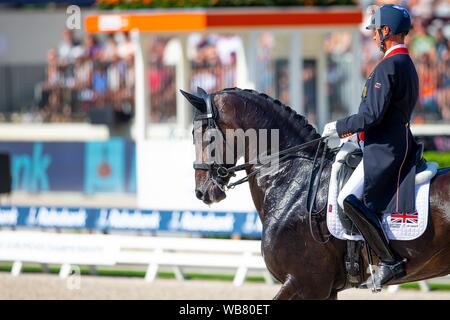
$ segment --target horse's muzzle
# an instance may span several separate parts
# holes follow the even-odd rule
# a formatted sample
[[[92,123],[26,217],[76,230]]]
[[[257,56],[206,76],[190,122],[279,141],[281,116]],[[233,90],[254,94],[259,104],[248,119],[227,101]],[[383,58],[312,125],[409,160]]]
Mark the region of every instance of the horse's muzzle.
[[[195,192],[196,196],[199,200],[203,200],[204,193],[200,190],[198,188]]]
[[[219,188],[215,185],[211,185],[210,187],[205,190],[197,189],[195,191],[196,197],[200,200],[204,202],[205,204],[209,205],[216,202],[220,202],[222,200],[226,198],[226,194]]]

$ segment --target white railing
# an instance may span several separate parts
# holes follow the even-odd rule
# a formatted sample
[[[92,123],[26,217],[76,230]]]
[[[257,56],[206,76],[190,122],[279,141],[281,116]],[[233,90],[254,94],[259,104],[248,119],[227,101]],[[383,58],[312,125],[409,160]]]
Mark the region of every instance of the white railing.
[[[24,263],[56,264],[61,266],[59,276],[63,278],[67,278],[75,266],[83,265],[94,266],[117,266],[121,265],[146,267],[145,280],[149,282],[154,281],[160,267],[171,267],[177,280],[184,280],[183,267],[222,269],[230,269],[235,271],[233,284],[238,286],[243,284],[249,271],[256,271],[264,276],[266,283],[275,282],[267,269],[261,255],[260,241],[254,240],[222,240],[216,239],[152,237],[116,235],[70,234],[22,231],[0,231],[0,261],[13,262],[11,273],[14,277],[20,275]],[[419,281],[420,289],[426,292],[430,290],[427,281]],[[388,292],[395,292],[400,288],[397,284],[388,288]]]
[[[40,123],[2,123],[0,130],[0,141],[4,141],[8,142],[13,141],[57,141],[62,142],[67,141],[71,142],[78,141],[84,142],[91,141],[104,141],[110,139],[110,133],[108,128],[106,125],[83,123],[46,123],[43,125]]]
[[[73,266],[83,265],[98,266],[139,265],[147,267],[145,281],[151,281],[155,279],[160,266],[172,267],[178,280],[185,279],[181,268],[188,267],[231,269],[235,271],[233,284],[238,286],[244,283],[247,273],[251,270],[262,272],[267,283],[273,283],[273,279],[267,270],[261,255],[260,241],[248,240],[230,240],[187,238],[146,237],[114,235],[70,234],[61,234],[42,232],[5,231],[0,233],[0,261],[13,262],[12,275],[18,276],[22,269],[23,263],[61,264],[60,277],[65,278],[69,276]]]

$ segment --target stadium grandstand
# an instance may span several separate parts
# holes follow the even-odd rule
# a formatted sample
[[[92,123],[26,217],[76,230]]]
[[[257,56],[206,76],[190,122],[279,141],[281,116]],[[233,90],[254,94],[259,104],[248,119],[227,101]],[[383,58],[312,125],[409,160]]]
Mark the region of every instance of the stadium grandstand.
[[[22,79],[30,77],[30,71],[22,72],[27,65],[2,63],[0,67],[0,74],[7,86],[0,102],[1,115],[5,121],[18,122],[83,122],[115,124],[130,123],[134,110],[133,89],[133,49],[127,32],[99,36],[60,28],[59,39],[53,38],[53,47],[47,49],[46,61],[41,57],[31,71],[34,82]],[[444,123],[450,119],[449,92],[449,47],[450,29],[448,25],[448,5],[445,0],[400,2],[409,6],[414,18],[414,27],[408,39],[412,55],[418,70],[421,84],[420,99],[413,122],[418,124],[429,123]],[[189,57],[192,64],[191,89],[200,84],[208,90],[236,86],[236,51],[238,38],[234,35],[201,35],[193,34],[190,39]],[[172,60],[173,50],[169,37],[159,37],[147,48],[149,56],[148,83],[155,106],[149,113],[154,122],[172,122],[175,116],[175,78]],[[324,47],[327,53],[328,93],[330,118],[336,118],[348,112],[351,92],[343,84],[352,63],[347,58],[351,48],[351,35],[337,32],[328,34]],[[286,60],[271,58],[275,43],[273,34],[267,32],[260,36],[261,50],[258,58],[264,71],[255,88],[288,103],[289,98]],[[317,105],[314,61],[306,60],[302,77],[305,89],[305,109],[310,120],[315,123]],[[368,75],[379,59],[378,49],[374,46],[367,32],[362,31],[363,50],[362,77]],[[43,3],[48,1],[17,1],[17,3]],[[366,7],[373,3],[365,0],[361,5]],[[396,1],[376,1],[377,5]],[[88,4],[93,1],[78,1],[82,4]],[[100,1],[104,6],[109,1]],[[21,98],[16,100],[19,91]],[[4,51],[7,44],[3,43]]]

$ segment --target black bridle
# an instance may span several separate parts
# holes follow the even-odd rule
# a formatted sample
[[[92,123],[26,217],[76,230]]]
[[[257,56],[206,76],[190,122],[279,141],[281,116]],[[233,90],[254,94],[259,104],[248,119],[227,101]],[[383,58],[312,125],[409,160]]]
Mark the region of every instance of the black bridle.
[[[218,188],[224,192],[228,185],[227,184],[226,179],[231,176],[234,176],[234,172],[229,171],[227,167],[214,161],[212,162],[199,162],[195,161],[193,164],[193,168],[197,170],[204,170],[209,172],[208,179],[212,181]],[[220,132],[224,140],[224,135],[220,128],[217,124],[216,121],[218,117],[218,111],[213,102],[213,98],[214,94],[209,94],[205,92],[201,95],[206,104],[206,113],[197,113],[194,118],[194,121],[207,121],[207,126],[208,130],[216,130]]]
[[[263,161],[249,161],[239,165],[229,166],[224,165],[214,162],[194,162],[193,168],[199,170],[204,170],[209,172],[209,179],[224,192],[228,189],[231,189],[240,184],[247,182],[252,177],[256,175],[266,166],[271,163],[270,160],[277,160],[279,164],[295,155],[300,151],[314,144],[318,143],[318,147],[314,161],[314,167],[317,160],[318,153],[324,142],[323,141],[328,137],[320,137],[298,145],[294,146],[269,156],[265,156]],[[206,113],[199,113],[194,116],[194,121],[207,121],[207,128],[219,131],[226,142],[223,132],[216,123],[219,113],[213,101],[214,94],[203,93],[202,96],[206,104]],[[259,164],[261,166],[244,177],[232,183],[227,183],[227,179],[235,176],[237,171],[241,171],[255,164]],[[325,145],[323,145],[322,164],[324,159],[326,151]],[[323,168],[320,169],[319,180],[320,178],[321,172]]]
[[[323,141],[329,137],[320,137],[298,145],[291,147],[269,156],[265,156],[264,162],[258,161],[249,161],[239,165],[227,166],[214,162],[194,162],[193,168],[197,170],[204,170],[209,172],[208,179],[219,188],[223,192],[247,181],[252,177],[256,175],[266,166],[273,163],[269,161],[276,159],[278,163],[299,157],[298,152],[308,147],[317,143],[317,149],[313,160],[313,167],[309,178],[307,200],[306,206],[308,211],[310,231],[313,238],[317,243],[325,244],[331,238],[328,236],[325,241],[318,240],[314,235],[312,228],[312,221],[311,219],[313,215],[321,217],[324,213],[327,206],[326,201],[323,208],[314,211],[315,202],[320,185],[320,181],[324,167],[325,158],[327,151],[326,142]],[[209,94],[202,90],[202,97],[206,104],[206,113],[202,113],[198,112],[194,117],[194,121],[207,121],[207,128],[219,131],[226,142],[223,132],[217,124],[219,113],[213,101],[214,94]],[[261,166],[244,177],[232,183],[228,183],[229,178],[234,177],[238,171],[241,171],[258,163]],[[320,164],[316,175],[314,175],[319,154],[321,147],[322,151],[320,159]]]

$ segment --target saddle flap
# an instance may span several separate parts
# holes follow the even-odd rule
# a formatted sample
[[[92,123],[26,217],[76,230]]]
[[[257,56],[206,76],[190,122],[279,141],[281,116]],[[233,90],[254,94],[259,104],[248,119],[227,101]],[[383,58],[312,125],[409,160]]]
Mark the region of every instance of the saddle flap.
[[[435,162],[428,162],[424,161],[421,165],[420,170],[416,170],[415,182],[416,186],[427,182],[431,180],[437,173],[439,165]]]

